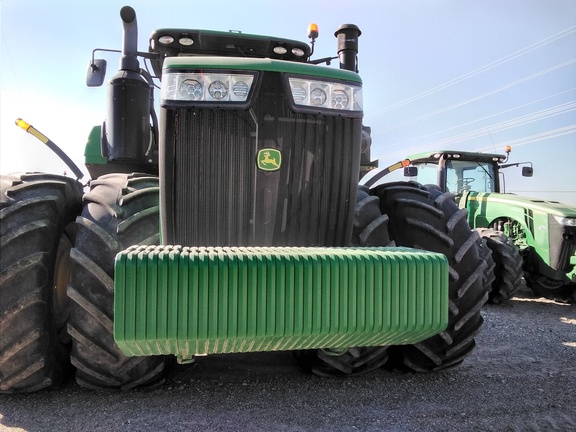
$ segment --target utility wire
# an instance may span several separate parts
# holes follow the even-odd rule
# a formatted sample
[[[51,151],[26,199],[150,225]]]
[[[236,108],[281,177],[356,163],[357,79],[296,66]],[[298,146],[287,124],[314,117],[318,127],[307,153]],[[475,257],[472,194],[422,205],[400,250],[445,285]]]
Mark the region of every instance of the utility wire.
[[[467,132],[440,140],[434,141],[429,144],[431,147],[435,147],[449,145],[497,132],[524,125],[576,110],[576,101],[562,104],[513,119],[497,123],[493,125]]]
[[[508,145],[517,147],[521,146],[535,142],[546,140],[560,136],[576,133],[576,125],[571,125],[533,135],[532,135],[511,140],[502,143],[500,144],[504,147]],[[492,147],[485,147],[475,151],[484,152],[489,151]]]
[[[429,142],[416,146],[410,147],[410,153],[418,153],[427,149],[448,149],[456,144],[493,133],[525,125],[537,121],[560,115],[576,110],[576,101],[572,101],[512,119],[453,136]],[[395,147],[407,148],[406,146],[396,142]]]
[[[376,132],[372,134],[373,136],[387,132],[434,116],[468,104],[477,101],[486,97],[510,88],[546,74],[576,62],[576,59],[572,59],[548,68],[535,73],[505,85],[482,95],[444,107],[432,112],[403,121],[387,128]]]
[[[395,145],[402,145],[411,142],[420,140],[436,135],[476,123],[511,112],[546,100],[551,99],[569,92],[576,90],[576,87],[542,98],[501,111],[497,113],[486,116],[473,120],[454,126],[430,133],[413,138],[401,141],[395,143]]]
[[[528,136],[523,137],[499,143],[503,148],[508,145],[517,147],[532,143],[570,134],[576,133],[576,125],[571,125],[559,128]],[[378,159],[387,160],[395,160],[405,158],[408,156],[405,146],[401,150],[390,152],[383,156],[378,157]],[[422,146],[410,148],[408,153],[418,153],[427,149],[432,151],[441,149],[433,146],[430,142],[427,144]],[[493,148],[492,145],[487,147],[471,149],[470,151],[487,152],[492,152]],[[460,150],[467,150],[465,146],[458,146]],[[458,142],[455,141],[451,143],[453,145]]]
[[[503,57],[465,74],[432,88],[394,104],[366,115],[365,118],[377,116],[432,94],[477,75],[532,51],[576,32],[576,26],[572,26],[564,30],[544,39]]]

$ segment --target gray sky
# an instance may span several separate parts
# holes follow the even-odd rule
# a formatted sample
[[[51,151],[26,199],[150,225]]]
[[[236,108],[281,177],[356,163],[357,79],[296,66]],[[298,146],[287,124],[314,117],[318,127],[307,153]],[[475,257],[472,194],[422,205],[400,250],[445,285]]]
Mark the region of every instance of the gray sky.
[[[217,2],[170,0],[163,2],[140,0],[129,3],[136,9],[139,27],[139,50],[146,51],[149,34],[160,26],[228,30],[306,40],[307,25],[315,21],[321,30],[314,57],[336,55],[336,40],[332,34],[343,23],[354,23],[361,28],[359,63],[364,85],[365,124],[372,127],[374,156],[384,167],[412,153],[441,148],[501,152],[505,145],[512,144],[511,162],[533,161],[535,174],[530,180],[521,177],[519,171],[507,171],[507,190],[541,198],[555,199],[576,205],[576,0],[421,0],[371,1],[295,0],[287,2],[221,0]],[[36,170],[60,173],[67,169],[59,159],[28,134],[14,126],[14,119],[23,117],[64,149],[77,164],[82,165],[84,145],[91,127],[103,121],[106,107],[105,86],[97,89],[85,87],[85,75],[92,48],[121,48],[120,8],[129,2],[112,0],[1,0],[0,105],[0,171]],[[103,54],[108,61],[108,79],[116,71],[119,59],[116,54]]]

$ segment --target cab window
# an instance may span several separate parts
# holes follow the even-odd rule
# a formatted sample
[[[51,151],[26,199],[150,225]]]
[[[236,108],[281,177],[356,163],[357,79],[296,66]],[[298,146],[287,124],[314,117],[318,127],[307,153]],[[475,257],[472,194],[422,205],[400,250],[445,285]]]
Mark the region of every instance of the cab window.
[[[417,165],[418,169],[418,174],[416,179],[413,179],[422,185],[431,184],[437,184],[438,174],[438,165],[434,163],[424,163]]]
[[[452,160],[447,162],[447,182],[446,180],[447,191],[455,193],[459,195],[467,191],[484,192],[494,192],[494,172],[492,164],[488,163],[480,162],[460,161]]]

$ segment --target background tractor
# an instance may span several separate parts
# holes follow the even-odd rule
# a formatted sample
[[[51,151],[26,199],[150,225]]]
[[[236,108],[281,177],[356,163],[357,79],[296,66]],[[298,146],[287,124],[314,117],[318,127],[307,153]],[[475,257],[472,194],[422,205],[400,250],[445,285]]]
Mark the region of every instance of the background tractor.
[[[120,11],[124,32],[119,71],[109,80],[107,119],[91,131],[86,149],[86,166],[92,178],[84,194],[78,180],[45,174],[3,175],[1,196],[2,248],[0,290],[0,392],[25,392],[57,385],[72,368],[78,384],[91,388],[122,389],[161,383],[172,358],[185,363],[200,354],[291,350],[303,368],[321,375],[353,375],[385,366],[425,372],[459,364],[470,352],[483,320],[479,312],[487,297],[480,237],[467,224],[465,211],[457,208],[451,195],[410,182],[398,182],[371,188],[357,186],[359,177],[371,165],[369,128],[362,126],[362,84],[357,65],[359,31],[355,25],[344,25],[336,31],[338,56],[311,60],[317,29],[311,26],[310,43],[242,33],[186,29],[160,29],[150,35],[148,52],[138,52],[136,16],[132,7]],[[106,61],[91,58],[86,84],[99,86],[105,81]],[[23,121],[19,124],[47,144],[51,141]],[[340,69],[323,65],[338,58]],[[154,93],[160,81],[159,102]]]
[[[430,183],[438,186],[441,191],[454,193],[459,207],[468,210],[468,223],[486,239],[496,265],[496,276],[490,296],[491,301],[498,302],[508,299],[521,287],[523,275],[527,285],[537,294],[562,301],[574,301],[576,294],[576,207],[557,202],[525,197],[505,192],[504,168],[522,166],[522,175],[530,178],[533,174],[532,162],[508,163],[510,149],[506,148],[506,154],[494,154],[445,150],[422,153],[408,157],[411,165],[404,168],[406,175],[426,184]]]

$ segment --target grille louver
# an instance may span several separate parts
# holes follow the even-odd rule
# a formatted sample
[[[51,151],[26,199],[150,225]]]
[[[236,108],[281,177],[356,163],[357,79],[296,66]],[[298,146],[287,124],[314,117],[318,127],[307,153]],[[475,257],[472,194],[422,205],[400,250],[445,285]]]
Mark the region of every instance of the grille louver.
[[[448,265],[445,255],[399,248],[195,248],[174,246],[134,246],[118,255],[115,269],[114,312],[115,339],[124,353],[130,355],[176,354],[184,358],[197,354],[223,353],[415,343],[444,329],[448,320]]]
[[[164,109],[163,118],[166,134],[163,145],[164,153],[161,163],[161,192],[163,208],[163,243],[193,246],[340,246],[349,244],[359,168],[361,119],[297,113],[290,110],[284,94],[282,82],[278,74],[268,74],[260,88],[260,95],[250,110],[179,108]],[[265,148],[278,149],[282,154],[282,167],[277,171],[261,171],[256,167],[257,152]]]

